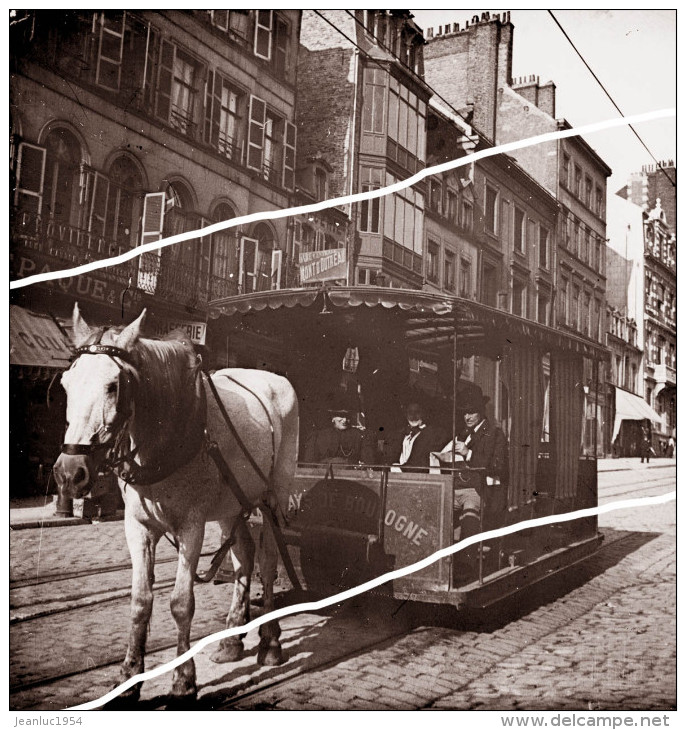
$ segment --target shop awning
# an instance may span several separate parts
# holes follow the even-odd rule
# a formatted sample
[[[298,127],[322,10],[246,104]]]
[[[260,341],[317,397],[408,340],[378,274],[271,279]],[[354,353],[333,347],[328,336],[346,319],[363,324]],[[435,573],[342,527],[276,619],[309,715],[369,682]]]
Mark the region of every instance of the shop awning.
[[[661,422],[662,418],[648,403],[639,396],[619,388],[615,388],[615,403],[616,407],[612,441],[614,442],[619,432],[622,420],[634,420],[641,421],[646,420]]]
[[[50,316],[33,313],[16,305],[10,305],[10,364],[35,368],[63,369],[68,366],[71,353],[69,344],[57,325]]]

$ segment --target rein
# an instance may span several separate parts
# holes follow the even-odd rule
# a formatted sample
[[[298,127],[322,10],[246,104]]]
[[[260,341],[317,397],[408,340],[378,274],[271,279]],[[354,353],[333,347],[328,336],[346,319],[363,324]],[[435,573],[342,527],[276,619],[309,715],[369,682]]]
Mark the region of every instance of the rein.
[[[109,428],[113,435],[105,441],[94,444],[63,444],[62,453],[69,455],[91,455],[105,449],[110,452],[102,466],[111,471],[128,484],[151,484],[161,481],[193,458],[202,445],[204,439],[208,453],[212,458],[223,480],[231,490],[242,509],[242,514],[236,518],[229,537],[221,546],[213,558],[210,569],[201,576],[194,576],[197,582],[209,582],[216,573],[233,543],[239,519],[247,519],[254,507],[241,488],[235,476],[220,451],[218,444],[210,439],[206,429],[199,429],[197,438],[191,439],[190,448],[174,449],[174,456],[163,464],[144,466],[136,464],[133,460],[139,448],[131,450],[124,454],[112,455],[124,443],[126,432],[124,427],[132,415],[132,408],[128,405],[124,412],[117,411],[114,421]],[[219,396],[211,377],[205,377],[224,420],[228,428],[243,454],[266,488],[268,494],[273,493],[273,475],[275,463],[275,430],[269,411],[258,395],[246,386],[226,373],[222,375],[229,380],[249,392],[258,402],[266,414],[270,426],[272,446],[269,474],[265,475],[240,436]],[[298,590],[302,589],[294,568],[273,507],[270,499],[265,499],[258,506],[271,530],[292,584]],[[98,342],[74,349],[75,359],[85,355],[108,355],[126,376],[126,384],[130,387],[130,379],[120,360],[136,369],[136,365],[130,353],[114,345],[105,345]],[[127,466],[117,474],[117,469],[123,465]],[[198,368],[196,377],[202,372]]]

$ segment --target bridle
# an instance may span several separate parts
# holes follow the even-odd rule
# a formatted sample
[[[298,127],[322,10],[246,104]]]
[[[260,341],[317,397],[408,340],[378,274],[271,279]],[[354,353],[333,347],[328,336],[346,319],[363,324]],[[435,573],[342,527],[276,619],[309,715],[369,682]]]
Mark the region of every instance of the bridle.
[[[111,435],[106,440],[90,444],[82,444],[64,443],[61,452],[66,455],[78,455],[91,456],[103,450],[112,452],[120,443],[124,427],[132,415],[131,404],[129,400],[123,409],[117,408],[115,418],[107,428]],[[124,375],[127,394],[131,389],[131,377],[119,360],[135,368],[130,352],[116,346],[93,343],[75,349],[72,364],[80,357],[86,355],[108,355]],[[107,459],[100,469],[106,472],[113,470],[118,464],[131,459],[135,453],[131,452],[122,459],[114,462]],[[119,386],[117,393],[117,407],[122,394],[122,388]]]

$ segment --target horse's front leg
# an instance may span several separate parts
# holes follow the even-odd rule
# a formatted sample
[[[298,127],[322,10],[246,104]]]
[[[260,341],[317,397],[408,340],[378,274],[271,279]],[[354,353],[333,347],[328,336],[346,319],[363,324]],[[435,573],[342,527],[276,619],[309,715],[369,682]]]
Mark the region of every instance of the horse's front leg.
[[[179,557],[175,585],[170,599],[171,612],[177,625],[177,657],[190,649],[190,641],[191,625],[195,610],[194,581],[204,536],[204,519],[183,528],[177,536],[179,543]],[[195,665],[193,659],[189,660],[174,669],[172,680],[172,695],[176,698],[194,698],[197,694]]]
[[[120,683],[144,671],[144,660],[147,631],[153,605],[153,590],[155,551],[160,535],[150,530],[139,522],[127,510],[125,521],[125,532],[132,563],[132,578],[130,628],[127,652],[120,673]],[[121,694],[122,699],[138,700],[141,685],[138,684]]]
[[[277,577],[278,555],[278,548],[272,528],[265,518],[263,522],[258,559],[261,579],[263,587],[264,607],[264,614],[271,613],[274,609],[274,584]],[[282,652],[280,640],[281,631],[278,621],[273,620],[259,626],[260,641],[257,660],[259,664],[274,666],[282,664],[285,660]]]
[[[235,576],[232,603],[227,618],[226,627],[230,629],[248,623],[250,616],[250,586],[252,573],[254,565],[255,547],[254,542],[250,534],[246,521],[242,516],[238,516],[234,534],[234,539],[231,550],[231,555]],[[243,654],[243,640],[244,634],[221,639],[217,650],[209,657],[213,662],[220,663],[232,662],[240,660]],[[222,523],[223,536],[230,529],[228,524]]]

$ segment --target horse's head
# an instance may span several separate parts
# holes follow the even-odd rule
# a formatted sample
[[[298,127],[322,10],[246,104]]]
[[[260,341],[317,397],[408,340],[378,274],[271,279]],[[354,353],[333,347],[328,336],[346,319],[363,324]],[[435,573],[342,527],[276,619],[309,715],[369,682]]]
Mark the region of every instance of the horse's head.
[[[69,498],[80,498],[90,490],[96,471],[116,442],[132,413],[133,403],[133,370],[130,366],[132,350],[139,337],[145,314],[145,310],[139,318],[122,330],[92,330],[83,319],[76,304],[73,317],[73,342],[77,356],[72,365],[62,376],[62,383],[67,395],[67,427],[63,449],[55,464],[53,472],[62,495]]]

